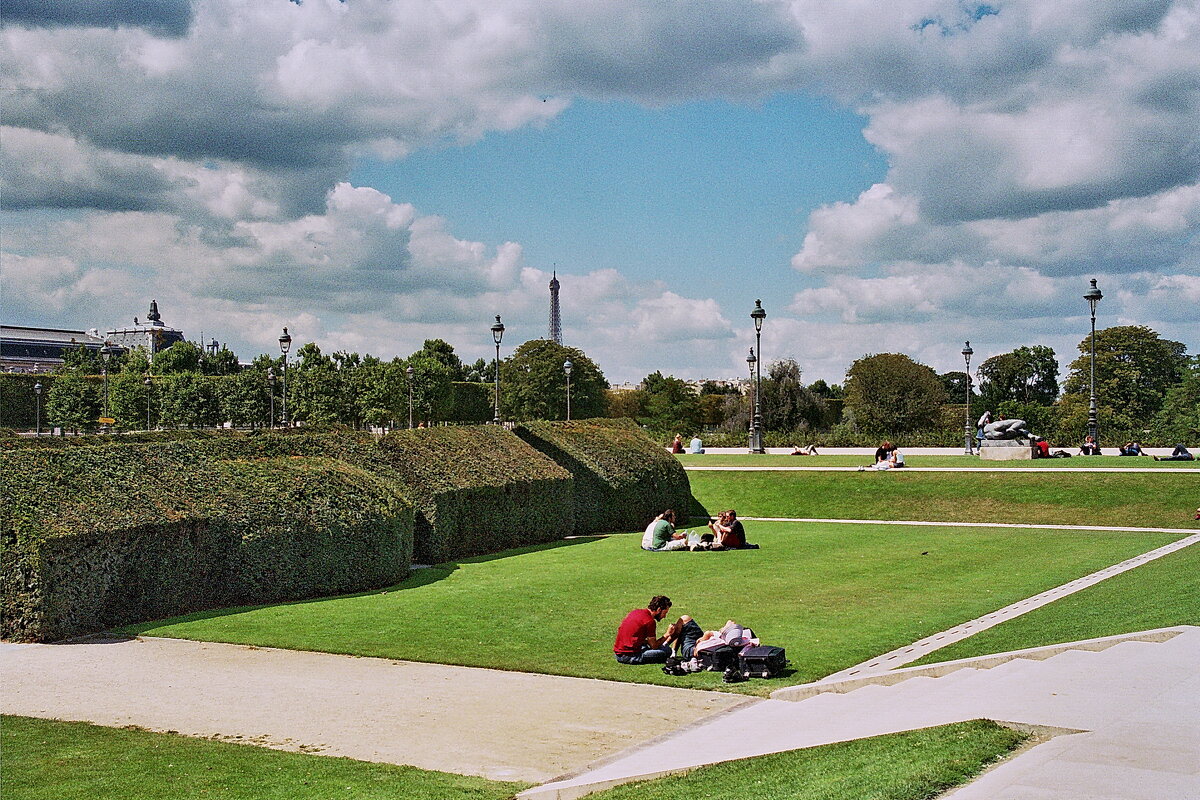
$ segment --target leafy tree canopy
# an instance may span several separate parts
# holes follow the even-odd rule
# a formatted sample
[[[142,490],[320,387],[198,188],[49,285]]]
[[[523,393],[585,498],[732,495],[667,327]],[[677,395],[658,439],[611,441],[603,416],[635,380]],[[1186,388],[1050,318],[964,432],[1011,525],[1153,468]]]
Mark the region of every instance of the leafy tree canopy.
[[[502,417],[522,420],[545,419],[566,419],[567,379],[563,364],[569,360],[572,365],[570,380],[571,415],[573,419],[604,416],[608,383],[599,367],[580,349],[561,345],[549,339],[534,339],[521,344],[511,356],[503,361],[501,367]]]
[[[698,397],[684,380],[671,376],[663,376],[659,370],[645,377],[642,383],[646,394],[646,417],[642,422],[657,431],[694,432],[699,431],[700,419],[700,406]]]
[[[1183,381],[1188,365],[1186,346],[1182,343],[1161,338],[1158,333],[1146,326],[1118,326],[1096,331],[1096,393],[1105,426],[1132,430],[1147,426],[1159,411],[1169,390]],[[1089,393],[1090,335],[1078,347],[1081,355],[1072,362],[1065,389],[1073,405],[1086,404]]]
[[[905,354],[885,353],[866,356],[855,361],[848,370],[845,388],[845,403],[861,430],[884,434],[900,434],[932,427],[938,422],[941,407],[946,401],[946,394],[935,372],[927,366],[916,362]]]
[[[1038,345],[1030,347],[1019,347],[1013,351],[988,358],[979,366],[980,398],[986,407],[995,409],[1005,402],[1045,405],[1053,405],[1059,394],[1058,373],[1059,366],[1054,350],[1047,346]]]
[[[787,358],[773,362],[768,369],[768,376],[762,383],[761,411],[764,429],[774,431],[790,431],[819,426],[826,412],[825,402],[803,384],[800,366],[794,359]]]

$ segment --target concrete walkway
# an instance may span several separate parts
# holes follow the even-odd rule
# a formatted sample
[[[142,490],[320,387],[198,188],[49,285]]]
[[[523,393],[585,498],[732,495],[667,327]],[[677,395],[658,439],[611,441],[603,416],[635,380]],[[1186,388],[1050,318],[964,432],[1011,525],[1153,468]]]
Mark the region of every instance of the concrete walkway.
[[[752,465],[738,466],[712,466],[684,465],[685,471],[776,472],[865,472],[876,473],[951,472],[1057,473],[1185,473],[1200,474],[1200,468],[1152,467],[1131,467],[1127,468],[1115,467],[1002,467],[998,466],[932,467],[906,466],[902,469],[876,470],[870,467],[858,466],[756,466]]]
[[[146,638],[98,643],[0,646],[0,711],[6,714],[91,722],[108,726],[137,725],[154,731],[174,731],[188,735],[481,776],[499,780],[545,781],[677,729],[681,724],[746,702],[741,696],[686,689],[179,640]]]
[[[632,748],[625,755],[579,775],[528,790],[520,796],[526,800],[571,800],[606,786],[683,771],[705,764],[979,718],[1080,731],[1050,740],[1005,763],[951,796],[960,800],[1197,800],[1200,790],[1200,628],[1184,627],[1179,635],[1163,643],[1125,642],[1100,652],[1068,651],[1043,661],[1013,660],[988,670],[962,669],[940,678],[914,678],[893,686],[871,685],[846,694],[821,694],[798,702],[767,700],[733,711],[649,746]]]

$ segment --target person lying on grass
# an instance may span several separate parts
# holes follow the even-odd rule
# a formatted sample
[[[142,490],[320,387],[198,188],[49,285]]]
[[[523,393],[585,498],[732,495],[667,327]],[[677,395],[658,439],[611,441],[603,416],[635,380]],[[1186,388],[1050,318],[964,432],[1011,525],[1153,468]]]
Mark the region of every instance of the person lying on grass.
[[[673,509],[668,509],[653,519],[647,527],[642,538],[641,544],[642,550],[658,552],[680,550],[688,547],[687,534],[678,532],[674,529],[678,519],[677,513]]]
[[[703,633],[698,624],[688,615],[684,615],[669,625],[663,637],[657,637],[657,623],[665,619],[673,603],[667,596],[653,596],[645,609],[631,610],[619,625],[613,649],[617,662],[625,665],[658,664],[663,663],[672,656],[675,645],[690,659],[697,641]]]

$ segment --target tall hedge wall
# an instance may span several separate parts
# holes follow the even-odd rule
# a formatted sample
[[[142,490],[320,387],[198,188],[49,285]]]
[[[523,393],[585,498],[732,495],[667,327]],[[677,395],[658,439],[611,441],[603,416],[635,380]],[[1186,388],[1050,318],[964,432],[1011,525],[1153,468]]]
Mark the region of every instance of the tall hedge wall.
[[[138,445],[9,451],[0,481],[0,609],[4,639],[53,640],[126,623],[214,607],[321,596],[387,585],[405,577],[411,560],[413,510],[393,485],[350,464],[327,458],[268,459],[251,461],[209,459],[182,445],[150,447]]]
[[[629,419],[588,419],[568,422],[531,422],[520,425],[514,431],[519,437],[569,471],[574,478],[575,529],[577,533],[639,530],[664,509],[672,507],[687,515],[699,506],[691,495],[689,482],[681,464]]]

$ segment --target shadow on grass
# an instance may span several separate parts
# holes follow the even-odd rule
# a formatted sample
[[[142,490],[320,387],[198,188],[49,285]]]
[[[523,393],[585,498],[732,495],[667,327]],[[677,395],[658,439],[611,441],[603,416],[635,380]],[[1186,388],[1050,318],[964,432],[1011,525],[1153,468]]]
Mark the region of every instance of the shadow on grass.
[[[171,617],[124,625],[102,633],[60,641],[55,644],[79,644],[112,643],[123,641],[167,625],[214,619],[266,608],[293,606],[335,600],[351,599],[414,589],[432,584],[447,578],[464,564],[478,564],[538,552],[591,543],[601,540],[605,536],[595,535],[519,547],[488,554],[412,569],[406,579],[397,584],[351,593],[203,610]]]

